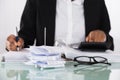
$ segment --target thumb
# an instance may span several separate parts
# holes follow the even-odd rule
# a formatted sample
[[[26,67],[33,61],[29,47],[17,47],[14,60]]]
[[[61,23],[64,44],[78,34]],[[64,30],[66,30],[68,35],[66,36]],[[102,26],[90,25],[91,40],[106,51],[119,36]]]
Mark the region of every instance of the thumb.
[[[93,36],[94,36],[92,32],[90,32],[88,36],[86,38],[86,42],[93,42],[94,40],[93,41]]]
[[[87,35],[86,40],[86,42],[89,42],[89,39]]]

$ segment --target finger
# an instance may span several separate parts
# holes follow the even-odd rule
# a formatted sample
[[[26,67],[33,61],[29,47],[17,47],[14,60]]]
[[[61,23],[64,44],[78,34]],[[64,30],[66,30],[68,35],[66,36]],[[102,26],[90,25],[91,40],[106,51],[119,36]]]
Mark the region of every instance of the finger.
[[[10,51],[16,51],[16,45],[15,44],[11,44],[8,40],[6,43],[6,48]]]
[[[21,38],[20,37],[17,43],[17,46],[22,47],[24,46],[24,40]]]
[[[94,41],[95,42],[101,42],[102,41],[99,35],[96,35]]]
[[[96,31],[95,38],[95,42],[105,42],[106,40],[106,36],[103,31]]]
[[[90,39],[89,42],[94,42],[94,40]]]
[[[19,39],[16,46],[17,46],[17,49],[18,51],[22,49],[23,47],[24,49],[24,40],[21,38],[19,38]]]
[[[86,42],[90,41],[89,40],[88,36],[87,38],[86,36]]]
[[[95,38],[94,42],[105,42],[105,40],[99,37],[100,38],[96,37],[98,38]]]
[[[90,32],[87,38],[87,42],[93,42],[93,35],[92,34],[94,33]]]
[[[23,48],[23,44],[19,42],[17,44],[17,49],[18,51],[22,49]]]
[[[10,51],[17,51],[17,47],[15,46],[11,46],[10,49]]]
[[[6,41],[6,46],[7,50],[10,50],[10,45],[9,41]]]
[[[9,41],[9,46],[15,45],[16,42],[15,37],[14,35],[10,35],[7,39],[8,43]]]
[[[15,35],[11,34],[11,35],[7,37],[7,41],[15,40],[16,36],[15,38]]]

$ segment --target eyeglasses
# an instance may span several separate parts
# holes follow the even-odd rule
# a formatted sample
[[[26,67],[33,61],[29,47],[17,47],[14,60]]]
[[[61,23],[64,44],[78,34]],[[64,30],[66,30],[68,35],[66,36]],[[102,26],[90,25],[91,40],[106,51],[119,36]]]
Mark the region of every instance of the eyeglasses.
[[[108,62],[107,58],[106,58],[99,56],[92,56],[94,57],[88,56],[77,56],[79,57],[75,57],[73,61],[80,63],[73,66],[77,66],[81,64],[91,65],[100,63],[105,64],[111,65],[111,63],[108,63]]]

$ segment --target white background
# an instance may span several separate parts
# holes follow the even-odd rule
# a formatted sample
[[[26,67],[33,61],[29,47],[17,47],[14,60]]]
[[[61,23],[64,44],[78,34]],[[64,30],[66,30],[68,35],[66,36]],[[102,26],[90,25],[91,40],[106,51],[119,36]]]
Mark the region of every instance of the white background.
[[[26,0],[0,0],[0,53],[6,52],[5,51],[5,45],[6,39],[9,34],[16,34],[15,29],[16,26],[20,27],[19,26],[21,15],[23,11]],[[115,47],[115,51],[119,50],[119,48],[116,44],[116,42],[119,46],[120,44],[117,42],[120,42],[119,39],[120,41],[120,27],[119,29],[120,25],[120,8],[119,10],[120,6],[120,0],[106,0],[106,4],[109,12],[111,22],[111,26],[112,28],[110,34],[114,37]]]

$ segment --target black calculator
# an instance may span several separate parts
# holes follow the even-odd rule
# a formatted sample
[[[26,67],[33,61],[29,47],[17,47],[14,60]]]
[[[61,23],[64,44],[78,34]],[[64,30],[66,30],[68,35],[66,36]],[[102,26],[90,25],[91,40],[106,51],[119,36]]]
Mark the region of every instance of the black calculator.
[[[103,52],[107,50],[107,46],[105,42],[81,42],[81,43],[79,47],[80,50],[83,51],[102,51]]]

